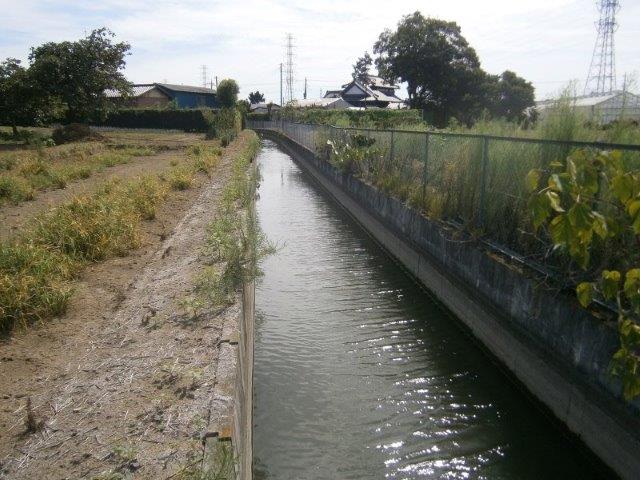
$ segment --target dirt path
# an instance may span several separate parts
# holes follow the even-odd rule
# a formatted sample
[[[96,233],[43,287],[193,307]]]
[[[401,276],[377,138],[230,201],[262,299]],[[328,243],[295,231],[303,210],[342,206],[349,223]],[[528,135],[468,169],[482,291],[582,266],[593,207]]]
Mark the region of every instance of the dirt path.
[[[15,335],[0,347],[0,479],[31,479],[93,478],[101,474],[121,474],[136,478],[168,478],[202,451],[201,437],[212,418],[225,416],[231,400],[220,388],[222,373],[217,371],[222,331],[238,319],[239,309],[234,306],[216,315],[206,314],[194,319],[182,313],[179,304],[193,287],[194,277],[202,266],[200,250],[204,242],[205,228],[215,213],[219,194],[230,172],[229,156],[240,147],[240,139],[228,148],[220,165],[201,189],[179,193],[163,206],[154,222],[146,223],[145,246],[127,257],[108,261],[89,268],[82,277],[68,313],[62,318]],[[26,398],[31,397],[36,422],[44,421],[44,428],[36,434],[25,434]]]

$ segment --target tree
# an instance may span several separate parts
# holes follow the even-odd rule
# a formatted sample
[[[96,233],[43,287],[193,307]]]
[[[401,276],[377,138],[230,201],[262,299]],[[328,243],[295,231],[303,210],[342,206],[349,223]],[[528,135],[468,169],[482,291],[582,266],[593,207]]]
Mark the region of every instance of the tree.
[[[581,268],[575,295],[585,309],[596,299],[613,302],[617,310],[620,345],[612,359],[610,371],[621,379],[624,397],[629,401],[640,395],[640,248],[640,171],[625,162],[619,151],[575,150],[564,162],[553,162],[547,170],[540,169],[530,170],[525,181],[531,193],[530,208],[535,229],[546,228],[555,248],[567,253]],[[567,270],[566,276],[576,276]]]
[[[263,94],[258,91],[254,92],[250,92],[248,98],[250,104],[254,104],[261,103],[265,101],[265,98]]]
[[[460,116],[468,108],[482,103],[482,87],[486,79],[475,51],[461,34],[460,27],[454,22],[448,22],[432,18],[425,18],[419,11],[402,18],[395,31],[385,30],[374,45],[374,53],[378,54],[376,65],[380,74],[388,80],[406,82],[411,107],[416,108],[430,107],[434,111],[437,123],[444,124],[452,116]]]
[[[104,118],[110,105],[105,94],[105,90],[112,89],[125,94],[130,91],[130,85],[121,71],[125,65],[125,58],[131,46],[126,42],[113,43],[114,34],[106,28],[100,28],[92,31],[86,38],[73,42],[66,41],[58,43],[50,42],[32,49],[29,58],[31,63],[30,72],[38,88],[58,98],[66,107],[66,120],[70,122],[86,122],[96,118]]]
[[[217,91],[217,98],[219,102],[223,107],[230,108],[234,107],[237,101],[239,91],[239,87],[236,81],[232,79],[223,79],[219,84]]]
[[[0,123],[11,125],[14,135],[18,134],[17,125],[24,125],[32,126],[42,122],[53,110],[53,103],[43,90],[39,89],[31,77],[29,70],[20,65],[21,61],[13,58],[8,58],[0,64]]]
[[[497,82],[495,87],[496,95],[493,101],[494,105],[490,109],[493,115],[498,117],[502,117],[510,121],[520,121],[524,118],[526,109],[535,105],[535,90],[532,84],[508,69],[497,78]]]
[[[362,57],[358,58],[356,62],[353,66],[353,70],[352,77],[354,81],[359,81],[364,83],[368,83],[369,77],[369,70],[373,63],[373,58],[366,52]]]

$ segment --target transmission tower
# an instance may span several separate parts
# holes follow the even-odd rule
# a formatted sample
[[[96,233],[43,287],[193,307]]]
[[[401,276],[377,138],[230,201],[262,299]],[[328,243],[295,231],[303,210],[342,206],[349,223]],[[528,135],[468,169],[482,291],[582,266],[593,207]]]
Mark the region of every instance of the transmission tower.
[[[202,65],[201,67],[202,83],[203,87],[207,88],[207,67],[206,65]]]
[[[286,36],[286,48],[285,71],[285,76],[286,80],[285,85],[285,100],[287,103],[294,100],[294,66],[293,59],[294,55],[293,51],[294,47],[293,42],[293,36],[289,32]]]
[[[587,79],[585,84],[584,95],[594,95],[611,93],[616,87],[615,51],[614,34],[617,29],[616,14],[620,8],[619,0],[598,0],[597,4],[600,14],[599,20],[596,24],[597,30],[597,39],[595,45]]]

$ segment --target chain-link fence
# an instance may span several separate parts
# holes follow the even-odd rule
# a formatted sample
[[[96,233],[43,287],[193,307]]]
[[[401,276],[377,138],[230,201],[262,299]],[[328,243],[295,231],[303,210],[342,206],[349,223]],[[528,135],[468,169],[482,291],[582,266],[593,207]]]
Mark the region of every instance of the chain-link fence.
[[[284,120],[269,121],[249,121],[249,128],[276,130],[320,156],[426,213],[429,217],[460,225],[473,234],[477,234],[524,257],[547,262],[552,246],[548,239],[533,230],[525,182],[526,175],[533,168],[546,168],[554,161],[563,161],[575,148],[587,148],[622,151],[625,163],[640,168],[640,145],[610,144],[586,142],[572,142],[461,133],[427,132],[336,127],[321,125],[291,123]]]

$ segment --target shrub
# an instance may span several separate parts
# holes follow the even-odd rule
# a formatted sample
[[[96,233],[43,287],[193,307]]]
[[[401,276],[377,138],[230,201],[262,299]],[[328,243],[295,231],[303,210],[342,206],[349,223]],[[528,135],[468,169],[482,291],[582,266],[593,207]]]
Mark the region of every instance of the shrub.
[[[187,132],[207,132],[215,116],[213,110],[209,109],[172,110],[150,109],[122,109],[108,115],[106,119],[96,125],[124,128],[172,129],[181,130]]]
[[[52,138],[56,145],[84,140],[91,138],[96,138],[98,134],[92,133],[88,125],[73,123],[71,124],[55,128],[52,134]]]

